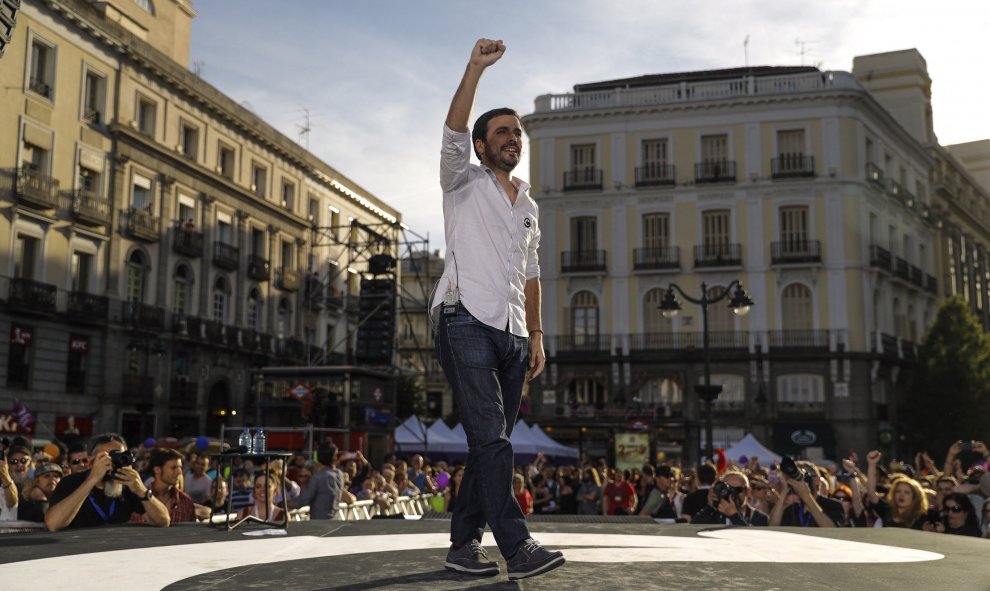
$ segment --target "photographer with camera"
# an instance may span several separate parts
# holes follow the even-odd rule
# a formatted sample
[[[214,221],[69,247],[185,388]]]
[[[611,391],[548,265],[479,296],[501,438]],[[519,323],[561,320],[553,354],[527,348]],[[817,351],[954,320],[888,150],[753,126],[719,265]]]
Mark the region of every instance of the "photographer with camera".
[[[90,469],[86,472],[70,475],[62,479],[49,501],[50,506],[45,518],[46,529],[53,532],[68,528],[90,527],[116,523],[125,523],[129,521],[132,513],[146,514],[148,523],[165,528],[171,523],[168,510],[143,483],[138,473],[133,467],[134,459],[127,451],[126,441],[118,434],[103,434],[93,438],[89,445]]]
[[[783,499],[775,505],[771,513],[770,526],[829,527],[835,527],[843,521],[843,512],[841,504],[821,495],[822,479],[815,465],[804,461],[797,462],[792,458],[784,456],[780,464],[779,498]]]
[[[750,491],[749,479],[744,473],[732,470],[724,473],[721,478],[709,490],[708,498],[710,502],[700,509],[693,517],[691,524],[720,524],[742,526],[769,526],[769,520],[768,515],[750,506],[748,502]]]

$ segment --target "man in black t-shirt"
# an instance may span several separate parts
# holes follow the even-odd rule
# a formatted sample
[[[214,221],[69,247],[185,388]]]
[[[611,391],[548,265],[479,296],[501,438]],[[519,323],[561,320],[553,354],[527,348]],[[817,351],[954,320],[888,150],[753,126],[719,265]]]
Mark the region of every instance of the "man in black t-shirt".
[[[690,521],[696,513],[708,503],[708,494],[709,490],[717,479],[718,475],[715,465],[710,462],[707,462],[698,467],[697,473],[698,489],[686,496],[682,505],[681,518]]]
[[[143,483],[137,471],[129,466],[114,471],[110,451],[124,452],[127,448],[123,438],[115,434],[104,434],[94,438],[89,447],[90,467],[88,471],[70,475],[62,479],[49,500],[49,509],[45,516],[46,527],[52,532],[67,528],[89,527],[128,522],[132,513],[146,514],[148,522],[159,527],[167,527],[170,522],[168,510]],[[113,479],[105,482],[104,477],[113,470]]]

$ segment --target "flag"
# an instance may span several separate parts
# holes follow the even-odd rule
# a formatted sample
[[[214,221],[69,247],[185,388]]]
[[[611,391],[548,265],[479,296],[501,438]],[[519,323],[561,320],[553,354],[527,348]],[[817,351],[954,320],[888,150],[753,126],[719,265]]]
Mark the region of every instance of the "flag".
[[[15,398],[14,405],[11,414],[15,421],[17,423],[30,430],[35,423],[36,419],[35,415],[30,410],[21,400]]]

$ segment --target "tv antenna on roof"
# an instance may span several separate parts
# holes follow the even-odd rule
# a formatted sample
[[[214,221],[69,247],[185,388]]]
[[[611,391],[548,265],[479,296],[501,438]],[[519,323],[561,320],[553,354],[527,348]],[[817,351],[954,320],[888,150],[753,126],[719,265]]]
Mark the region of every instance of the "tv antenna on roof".
[[[312,130],[309,110],[306,108],[302,108],[304,116],[304,120],[303,124],[296,124],[299,131],[298,138],[298,142],[301,143],[305,142],[305,148],[309,151],[309,135]]]
[[[805,64],[805,56],[808,52],[808,46],[819,43],[817,41],[811,40],[803,40],[799,38],[795,38],[795,44],[798,48],[797,52],[801,58],[801,65],[804,66]]]
[[[748,59],[748,45],[750,36],[751,35],[747,34],[743,42],[744,54],[744,62],[746,67],[749,68]]]

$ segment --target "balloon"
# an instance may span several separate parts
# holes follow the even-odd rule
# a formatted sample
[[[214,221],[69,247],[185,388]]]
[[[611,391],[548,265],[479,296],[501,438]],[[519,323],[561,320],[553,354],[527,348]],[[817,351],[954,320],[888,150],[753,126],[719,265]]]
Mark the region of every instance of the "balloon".
[[[56,444],[50,443],[44,447],[43,451],[50,456],[51,461],[52,460],[56,459],[60,456],[61,452],[60,448]]]
[[[154,438],[150,437],[144,441],[144,447],[150,449],[150,448],[154,448],[156,445],[156,441]]]
[[[195,444],[198,451],[205,451],[209,446],[209,439],[205,436],[199,436],[196,440]]]

